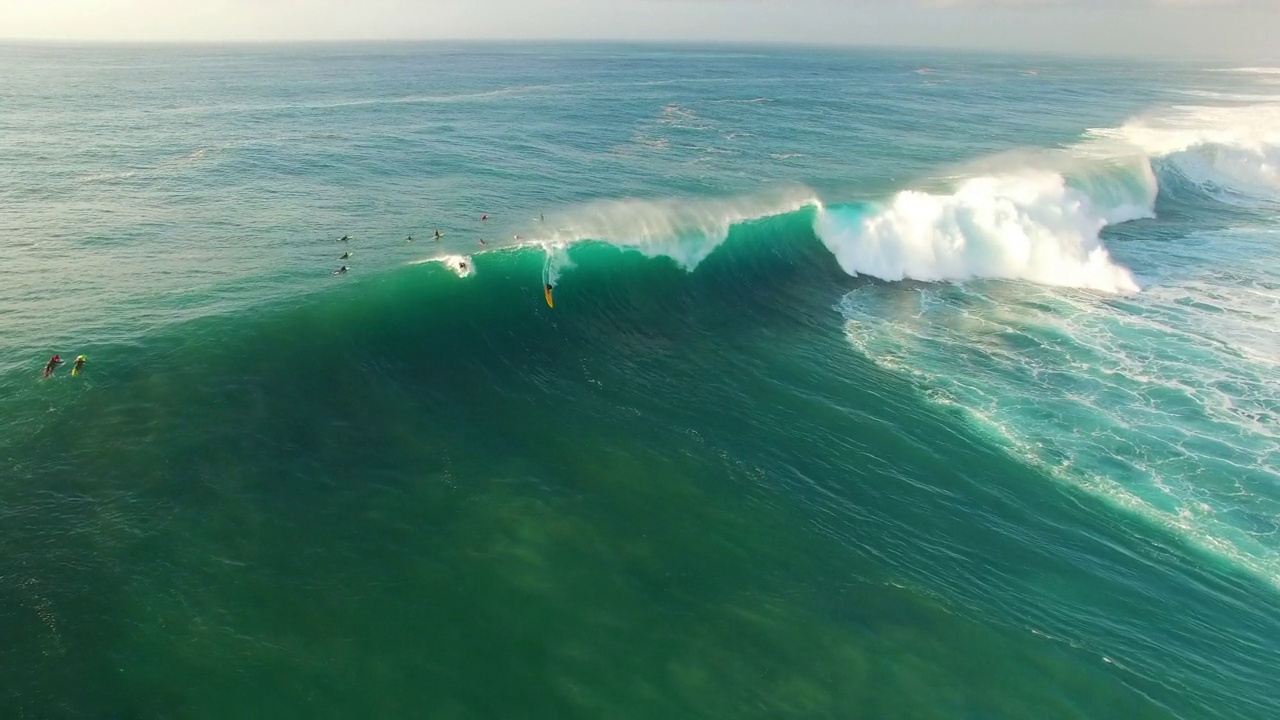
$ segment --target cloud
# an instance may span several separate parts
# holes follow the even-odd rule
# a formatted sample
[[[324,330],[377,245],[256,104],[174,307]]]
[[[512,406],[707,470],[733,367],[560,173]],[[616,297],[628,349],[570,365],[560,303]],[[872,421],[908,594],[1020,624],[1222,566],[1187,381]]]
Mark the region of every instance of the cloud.
[[[194,3],[159,0],[0,0],[0,35],[17,38],[208,41],[237,40],[510,39],[657,40],[815,43],[845,45],[918,45],[1030,52],[1226,55],[1263,62],[1276,53],[1271,30],[1280,26],[1280,0],[613,0],[362,0],[200,0]]]

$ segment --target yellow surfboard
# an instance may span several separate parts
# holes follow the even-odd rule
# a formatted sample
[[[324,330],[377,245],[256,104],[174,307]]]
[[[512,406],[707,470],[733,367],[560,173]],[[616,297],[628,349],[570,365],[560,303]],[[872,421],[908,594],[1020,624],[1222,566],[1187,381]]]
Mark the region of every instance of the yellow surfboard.
[[[554,308],[552,292],[552,287],[549,283],[545,287],[545,298],[547,303],[550,308]]]

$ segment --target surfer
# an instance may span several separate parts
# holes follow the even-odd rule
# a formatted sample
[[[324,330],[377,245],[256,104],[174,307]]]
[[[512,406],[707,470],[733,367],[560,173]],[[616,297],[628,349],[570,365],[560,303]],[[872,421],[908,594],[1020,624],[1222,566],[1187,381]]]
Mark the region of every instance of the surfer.
[[[487,214],[483,214],[481,218],[482,221],[486,221],[488,220],[488,216]]]
[[[58,354],[55,354],[49,361],[43,371],[43,377],[47,378],[51,376],[56,368],[63,363]]]
[[[350,236],[349,235],[345,235],[340,238],[340,242],[341,241],[345,242],[350,240]]]
[[[406,242],[412,242],[413,240],[412,236],[411,235],[406,238]]]
[[[479,240],[479,244],[483,246],[487,245],[487,242],[482,238],[480,239]]]
[[[339,268],[333,271],[332,275],[338,275],[347,273],[350,267],[344,265]]]
[[[72,377],[78,376],[86,362],[86,357],[83,355],[78,355],[75,359],[71,373]]]
[[[438,229],[434,231],[434,239],[438,241],[439,240],[444,236],[442,234]]]
[[[351,258],[353,254],[349,251],[347,251],[339,258],[343,260]]]
[[[464,271],[464,273],[467,269],[467,263],[465,262],[460,262],[459,265],[460,270]]]
[[[544,289],[545,299],[549,307],[554,307],[553,302],[553,294],[552,296],[553,286],[549,283],[545,283]]]

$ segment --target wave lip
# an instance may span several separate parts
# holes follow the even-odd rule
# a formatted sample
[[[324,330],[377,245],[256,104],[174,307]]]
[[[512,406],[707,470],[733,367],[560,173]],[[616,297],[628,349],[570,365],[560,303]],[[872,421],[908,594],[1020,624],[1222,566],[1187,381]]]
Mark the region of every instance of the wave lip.
[[[1230,107],[1184,106],[1167,115],[1134,119],[1118,128],[1089,130],[1089,136],[1096,140],[1120,142],[1161,160],[1174,173],[1223,200],[1223,191],[1235,197],[1244,196],[1269,201],[1280,200],[1280,96],[1276,102]]]
[[[640,200],[636,199],[601,201],[577,208],[562,215],[546,217],[546,224],[556,229],[538,233],[534,241],[548,248],[564,248],[585,240],[603,241],[623,248],[636,250],[650,257],[668,257],[686,270],[693,270],[727,239],[732,228],[739,224],[798,211],[807,207],[821,207],[822,203],[812,190],[802,186],[763,194],[724,199],[686,200]]]
[[[1151,168],[1144,164],[1136,179],[1099,176],[1086,181],[1070,181],[1062,174],[1047,170],[1025,170],[966,179],[949,195],[910,190],[900,192],[888,202],[835,208],[819,213],[815,221],[815,232],[849,275],[871,275],[885,280],[960,281],[978,278],[1012,279],[1120,293],[1136,293],[1140,288],[1129,271],[1115,263],[1098,236],[1102,228],[1109,224],[1152,216],[1157,188]]]

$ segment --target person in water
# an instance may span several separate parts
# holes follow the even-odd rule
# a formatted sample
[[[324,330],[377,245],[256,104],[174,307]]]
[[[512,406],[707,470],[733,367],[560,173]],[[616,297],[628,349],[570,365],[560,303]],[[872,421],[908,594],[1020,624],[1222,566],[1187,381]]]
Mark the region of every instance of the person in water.
[[[43,371],[43,377],[47,378],[51,376],[56,368],[63,363],[58,354],[55,354],[49,361]]]
[[[340,238],[340,242],[341,241],[345,242],[350,240],[350,236],[349,235],[345,235]]]
[[[331,274],[336,275],[347,273],[349,269],[345,264]]]
[[[352,257],[352,253],[349,251],[343,253],[343,255],[339,258],[344,260]]]
[[[488,216],[487,214],[483,214],[481,218],[482,221],[486,221],[488,220]]]
[[[442,234],[438,229],[434,231],[434,239],[439,240],[441,239],[442,235]]]
[[[71,373],[72,377],[78,376],[86,362],[86,357],[83,355],[78,355],[75,359]]]
[[[482,237],[480,240],[479,238],[479,244],[483,246],[488,244],[487,243]]]
[[[406,238],[406,242],[412,242],[413,240],[412,236],[411,235]]]

